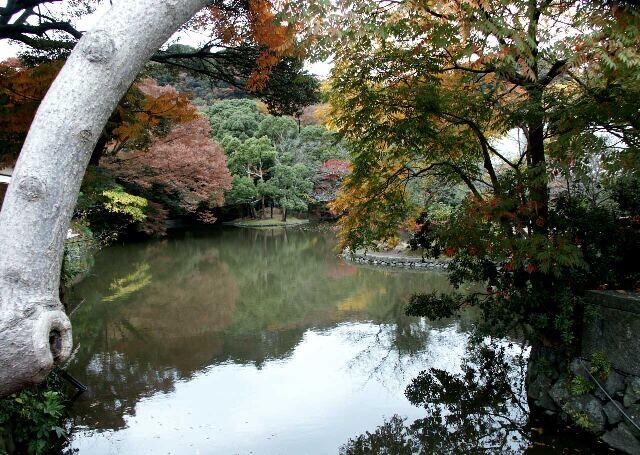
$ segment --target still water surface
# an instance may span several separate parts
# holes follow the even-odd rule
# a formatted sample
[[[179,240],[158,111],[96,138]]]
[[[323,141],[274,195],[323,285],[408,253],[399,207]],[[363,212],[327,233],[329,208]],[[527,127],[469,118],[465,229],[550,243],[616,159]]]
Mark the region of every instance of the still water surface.
[[[99,253],[91,276],[71,290],[74,337],[79,348],[70,372],[91,389],[74,404],[71,447],[81,454],[336,454],[345,442],[367,431],[371,431],[396,414],[411,422],[425,416],[425,410],[410,403],[404,393],[408,382],[424,369],[434,367],[453,373],[460,371],[474,317],[472,311],[455,320],[432,322],[405,316],[403,310],[412,293],[449,290],[445,275],[437,272],[415,272],[356,267],[336,257],[334,235],[327,229],[271,230],[227,229],[185,234],[168,240],[109,247]],[[524,443],[515,436],[508,446],[517,451]]]

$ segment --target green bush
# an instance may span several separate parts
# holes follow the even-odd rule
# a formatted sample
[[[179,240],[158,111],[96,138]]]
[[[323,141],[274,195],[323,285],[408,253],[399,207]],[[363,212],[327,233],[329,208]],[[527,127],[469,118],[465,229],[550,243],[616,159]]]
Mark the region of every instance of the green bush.
[[[0,453],[4,450],[18,453],[39,454],[47,453],[51,451],[66,438],[67,432],[62,426],[66,410],[66,401],[63,393],[61,380],[58,375],[54,372],[41,384],[12,395],[0,401],[0,445],[5,437],[5,447],[0,446]]]
[[[133,226],[141,227],[147,219],[147,214],[151,211],[150,202],[145,198],[131,194],[121,185],[117,183],[114,176],[107,170],[97,167],[89,167],[83,181],[77,204],[75,209],[74,218],[92,229],[95,238],[106,244],[114,240],[122,233],[126,232]]]

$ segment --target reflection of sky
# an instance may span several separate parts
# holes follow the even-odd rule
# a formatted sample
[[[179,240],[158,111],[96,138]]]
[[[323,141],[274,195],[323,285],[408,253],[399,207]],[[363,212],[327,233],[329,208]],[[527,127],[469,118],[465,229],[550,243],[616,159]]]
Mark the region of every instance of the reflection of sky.
[[[178,382],[171,393],[158,393],[137,403],[134,415],[126,416],[127,428],[113,432],[93,433],[89,430],[76,432],[72,445],[83,453],[97,454],[136,453],[218,453],[317,454],[334,453],[348,439],[383,423],[384,418],[397,414],[407,417],[411,421],[424,415],[424,411],[412,406],[404,396],[404,390],[410,378],[425,368],[435,367],[458,373],[468,337],[454,326],[442,329],[432,329],[429,335],[428,349],[413,356],[390,351],[392,330],[380,331],[380,325],[351,322],[323,331],[308,330],[289,358],[267,361],[260,369],[252,365],[222,364],[213,366],[186,382]],[[404,381],[397,379],[397,363],[402,364]]]

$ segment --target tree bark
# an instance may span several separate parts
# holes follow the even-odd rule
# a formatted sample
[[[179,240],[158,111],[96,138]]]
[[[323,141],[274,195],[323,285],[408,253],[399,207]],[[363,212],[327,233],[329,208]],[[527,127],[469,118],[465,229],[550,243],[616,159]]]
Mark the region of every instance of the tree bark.
[[[117,2],[95,28],[81,38],[39,108],[17,163],[0,215],[0,359],[0,398],[44,379],[56,363],[66,361],[72,348],[71,324],[62,307],[58,294],[64,242],[83,176],[92,152],[110,115],[146,61],[176,30],[206,4],[208,0],[122,0]]]
[[[530,169],[529,177],[530,181],[530,195],[531,201],[535,203],[538,215],[543,220],[543,224],[534,226],[534,229],[546,232],[549,209],[549,184],[547,174],[544,139],[544,118],[543,109],[542,88],[536,87],[528,90],[529,95],[534,112],[527,124],[528,135],[527,140],[527,158]]]

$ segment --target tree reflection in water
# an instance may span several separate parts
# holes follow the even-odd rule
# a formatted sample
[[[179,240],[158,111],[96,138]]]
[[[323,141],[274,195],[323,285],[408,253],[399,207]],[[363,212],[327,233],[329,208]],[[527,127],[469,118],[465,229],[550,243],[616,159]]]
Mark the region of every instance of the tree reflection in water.
[[[419,320],[404,315],[404,305],[412,292],[445,291],[450,288],[443,274],[417,274],[392,272],[379,269],[363,270],[336,258],[334,235],[323,231],[249,230],[223,230],[213,232],[186,234],[181,238],[106,248],[98,255],[92,276],[68,292],[73,311],[74,337],[80,346],[70,371],[91,388],[75,405],[75,425],[102,431],[125,429],[128,416],[134,416],[138,402],[157,393],[172,394],[177,382],[190,380],[215,366],[225,364],[254,365],[258,370],[273,360],[289,358],[309,330],[321,332],[343,324],[372,323],[389,329],[393,334],[390,344],[405,352],[416,351],[425,341],[430,327],[418,325]]]
[[[395,415],[372,433],[368,432],[350,441],[342,447],[341,452],[348,455],[363,454],[401,454],[490,453],[522,453],[527,445],[527,433],[526,428],[528,415],[524,385],[526,362],[523,350],[516,345],[499,342],[469,343],[459,374],[435,368],[423,371],[407,387],[405,394],[414,405],[422,407],[426,410],[426,416],[408,425],[400,416]]]
[[[381,423],[383,416],[401,413],[417,420],[410,424],[397,416],[373,432],[350,441],[343,448],[344,454],[373,453],[453,453],[470,452],[521,453],[535,434],[528,429],[520,350],[503,342],[467,347],[478,316],[471,308],[448,320],[433,321],[405,315],[406,305],[413,293],[447,292],[450,288],[444,273],[360,268],[336,258],[334,235],[323,231],[225,230],[186,234],[181,238],[106,248],[97,257],[93,275],[68,293],[73,310],[74,337],[80,348],[69,370],[91,389],[74,404],[74,446],[93,453],[140,453],[136,444],[153,433],[154,441],[145,440],[143,446],[162,452],[179,450],[187,439],[205,453],[328,453],[350,437]],[[438,367],[418,375],[406,391],[415,408],[402,395],[403,388],[422,368]]]
[[[350,440],[341,447],[340,453],[344,455],[387,454],[391,455],[434,454],[526,454],[572,453],[597,454],[611,453],[589,435],[585,435],[583,447],[576,443],[575,436],[566,439],[566,428],[556,428],[555,433],[535,426],[542,423],[531,419],[527,400],[525,378],[529,350],[511,342],[494,340],[474,341],[471,336],[459,373],[454,373],[441,369],[433,368],[423,371],[409,383],[404,393],[411,403],[426,410],[425,417],[410,422],[396,414],[372,432],[367,432]]]

